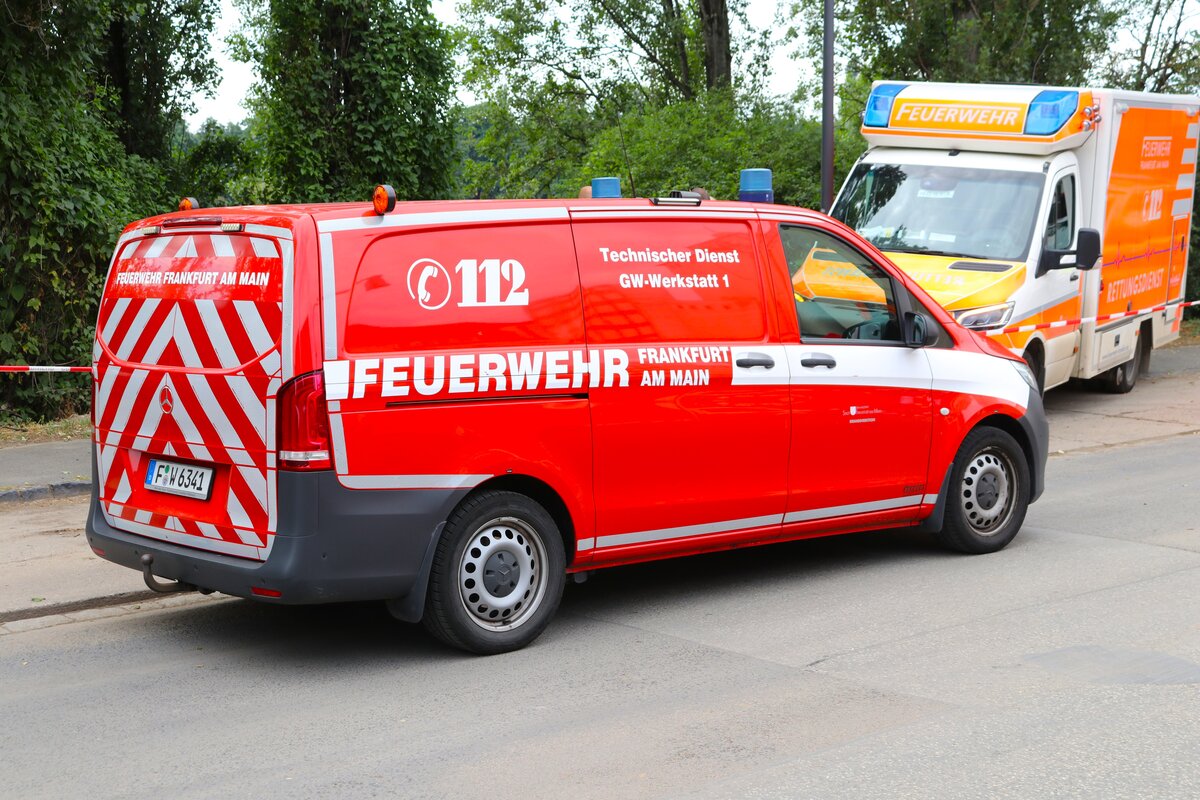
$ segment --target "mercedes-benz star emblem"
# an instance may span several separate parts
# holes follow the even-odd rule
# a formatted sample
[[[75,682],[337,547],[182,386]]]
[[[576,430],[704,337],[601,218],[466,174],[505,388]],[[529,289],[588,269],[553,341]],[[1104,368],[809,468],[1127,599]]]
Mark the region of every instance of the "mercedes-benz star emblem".
[[[174,401],[173,395],[169,387],[164,386],[159,394],[160,405],[164,413],[169,414],[172,412]]]

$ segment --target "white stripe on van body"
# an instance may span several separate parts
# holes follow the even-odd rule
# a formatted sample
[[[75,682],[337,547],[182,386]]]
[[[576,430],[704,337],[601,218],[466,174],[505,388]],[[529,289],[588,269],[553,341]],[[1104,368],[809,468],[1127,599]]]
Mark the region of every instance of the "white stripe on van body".
[[[109,313],[109,317],[101,333],[101,340],[106,343],[110,341],[118,326],[122,317],[132,302],[130,298],[119,298],[114,304]]]
[[[123,339],[115,352],[118,360],[127,361],[130,354],[144,335],[146,326],[161,300],[157,298],[151,298],[143,301]],[[173,321],[173,310],[163,324],[168,330]]]
[[[567,220],[570,216],[564,206],[494,209],[478,209],[438,212],[412,212],[395,211],[382,216],[378,215],[318,221],[318,232],[324,234],[337,232],[402,227],[445,225],[457,225],[484,222],[507,222],[553,220]]]
[[[577,550],[603,549],[638,544],[643,544],[702,536],[706,536],[792,523],[826,519],[850,515],[911,508],[915,509],[922,505],[936,503],[937,495],[912,495],[847,505],[796,511],[782,514],[695,524],[670,528],[605,535],[579,540]]]

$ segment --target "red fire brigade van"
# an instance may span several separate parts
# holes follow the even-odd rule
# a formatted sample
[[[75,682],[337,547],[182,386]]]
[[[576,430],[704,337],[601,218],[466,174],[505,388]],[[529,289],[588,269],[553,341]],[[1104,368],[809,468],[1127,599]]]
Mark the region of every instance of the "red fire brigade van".
[[[783,206],[664,198],[625,200],[380,203],[207,209],[169,214],[133,223],[119,239],[101,302],[94,350],[95,484],[86,535],[98,556],[143,572],[152,588],[210,590],[279,604],[385,599],[396,618],[423,622],[444,642],[482,654],[516,649],[536,638],[554,614],[568,573],[775,541],[891,527],[924,526],[951,548],[978,553],[999,550],[1012,539],[1042,488],[1048,434],[1036,381],[1021,359],[963,327],[863,238],[823,215]]]

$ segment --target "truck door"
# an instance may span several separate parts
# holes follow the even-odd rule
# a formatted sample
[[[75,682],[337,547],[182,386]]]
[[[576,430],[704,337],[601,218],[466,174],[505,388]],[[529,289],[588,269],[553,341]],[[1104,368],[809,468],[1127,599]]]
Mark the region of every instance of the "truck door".
[[[772,242],[778,260],[786,265],[798,323],[799,345],[789,345],[793,418],[785,524],[837,519],[857,514],[889,512],[888,520],[903,521],[914,518],[925,496],[937,494],[939,487],[926,485],[932,429],[932,372],[925,351],[903,345],[897,294],[903,291],[881,266],[833,233],[799,225],[780,224]]]
[[[706,548],[717,541],[777,532],[785,505],[789,415],[787,364],[769,315],[756,235],[750,215],[698,218],[697,212],[664,210],[621,217],[588,218],[586,212],[574,212],[574,228],[589,351],[624,352],[628,361],[628,381],[593,388],[589,393],[594,443],[597,560]]]
[[[1080,318],[1082,306],[1082,282],[1079,269],[1043,270],[1039,266],[1035,270],[1033,297],[1030,301],[1033,313],[1026,322],[1046,323]],[[1075,166],[1058,171],[1050,182],[1040,252],[1047,250],[1074,250],[1079,214],[1079,199],[1078,182]],[[1073,370],[1079,337],[1079,325],[1072,325],[1045,331],[1045,386],[1055,386],[1069,378]]]

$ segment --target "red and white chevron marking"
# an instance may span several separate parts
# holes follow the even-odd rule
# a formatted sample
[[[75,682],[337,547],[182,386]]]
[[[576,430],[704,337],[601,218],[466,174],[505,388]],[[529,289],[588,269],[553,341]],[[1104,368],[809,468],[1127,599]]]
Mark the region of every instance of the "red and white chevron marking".
[[[1163,304],[1149,308],[1090,317],[1018,326],[1013,326],[985,332],[989,335],[994,335],[1029,332],[1033,331],[1068,327],[1093,322],[1101,322],[1159,312],[1170,309],[1180,309],[1200,305],[1200,301],[1188,301]]]
[[[226,236],[182,235],[133,240],[122,249],[100,309],[94,353],[95,437],[101,505],[112,525],[142,535],[246,558],[265,559],[275,527],[274,406],[282,375],[278,337],[282,327],[280,252],[270,239]],[[149,459],[156,457],[195,461],[215,469],[211,497],[206,501],[150,491],[144,486]],[[191,283],[190,275],[208,276],[249,271],[271,273],[269,286],[252,288]],[[126,281],[124,291],[116,284],[122,274],[140,276]],[[155,283],[155,274],[170,275],[173,283]],[[260,299],[246,299],[257,291]]]

